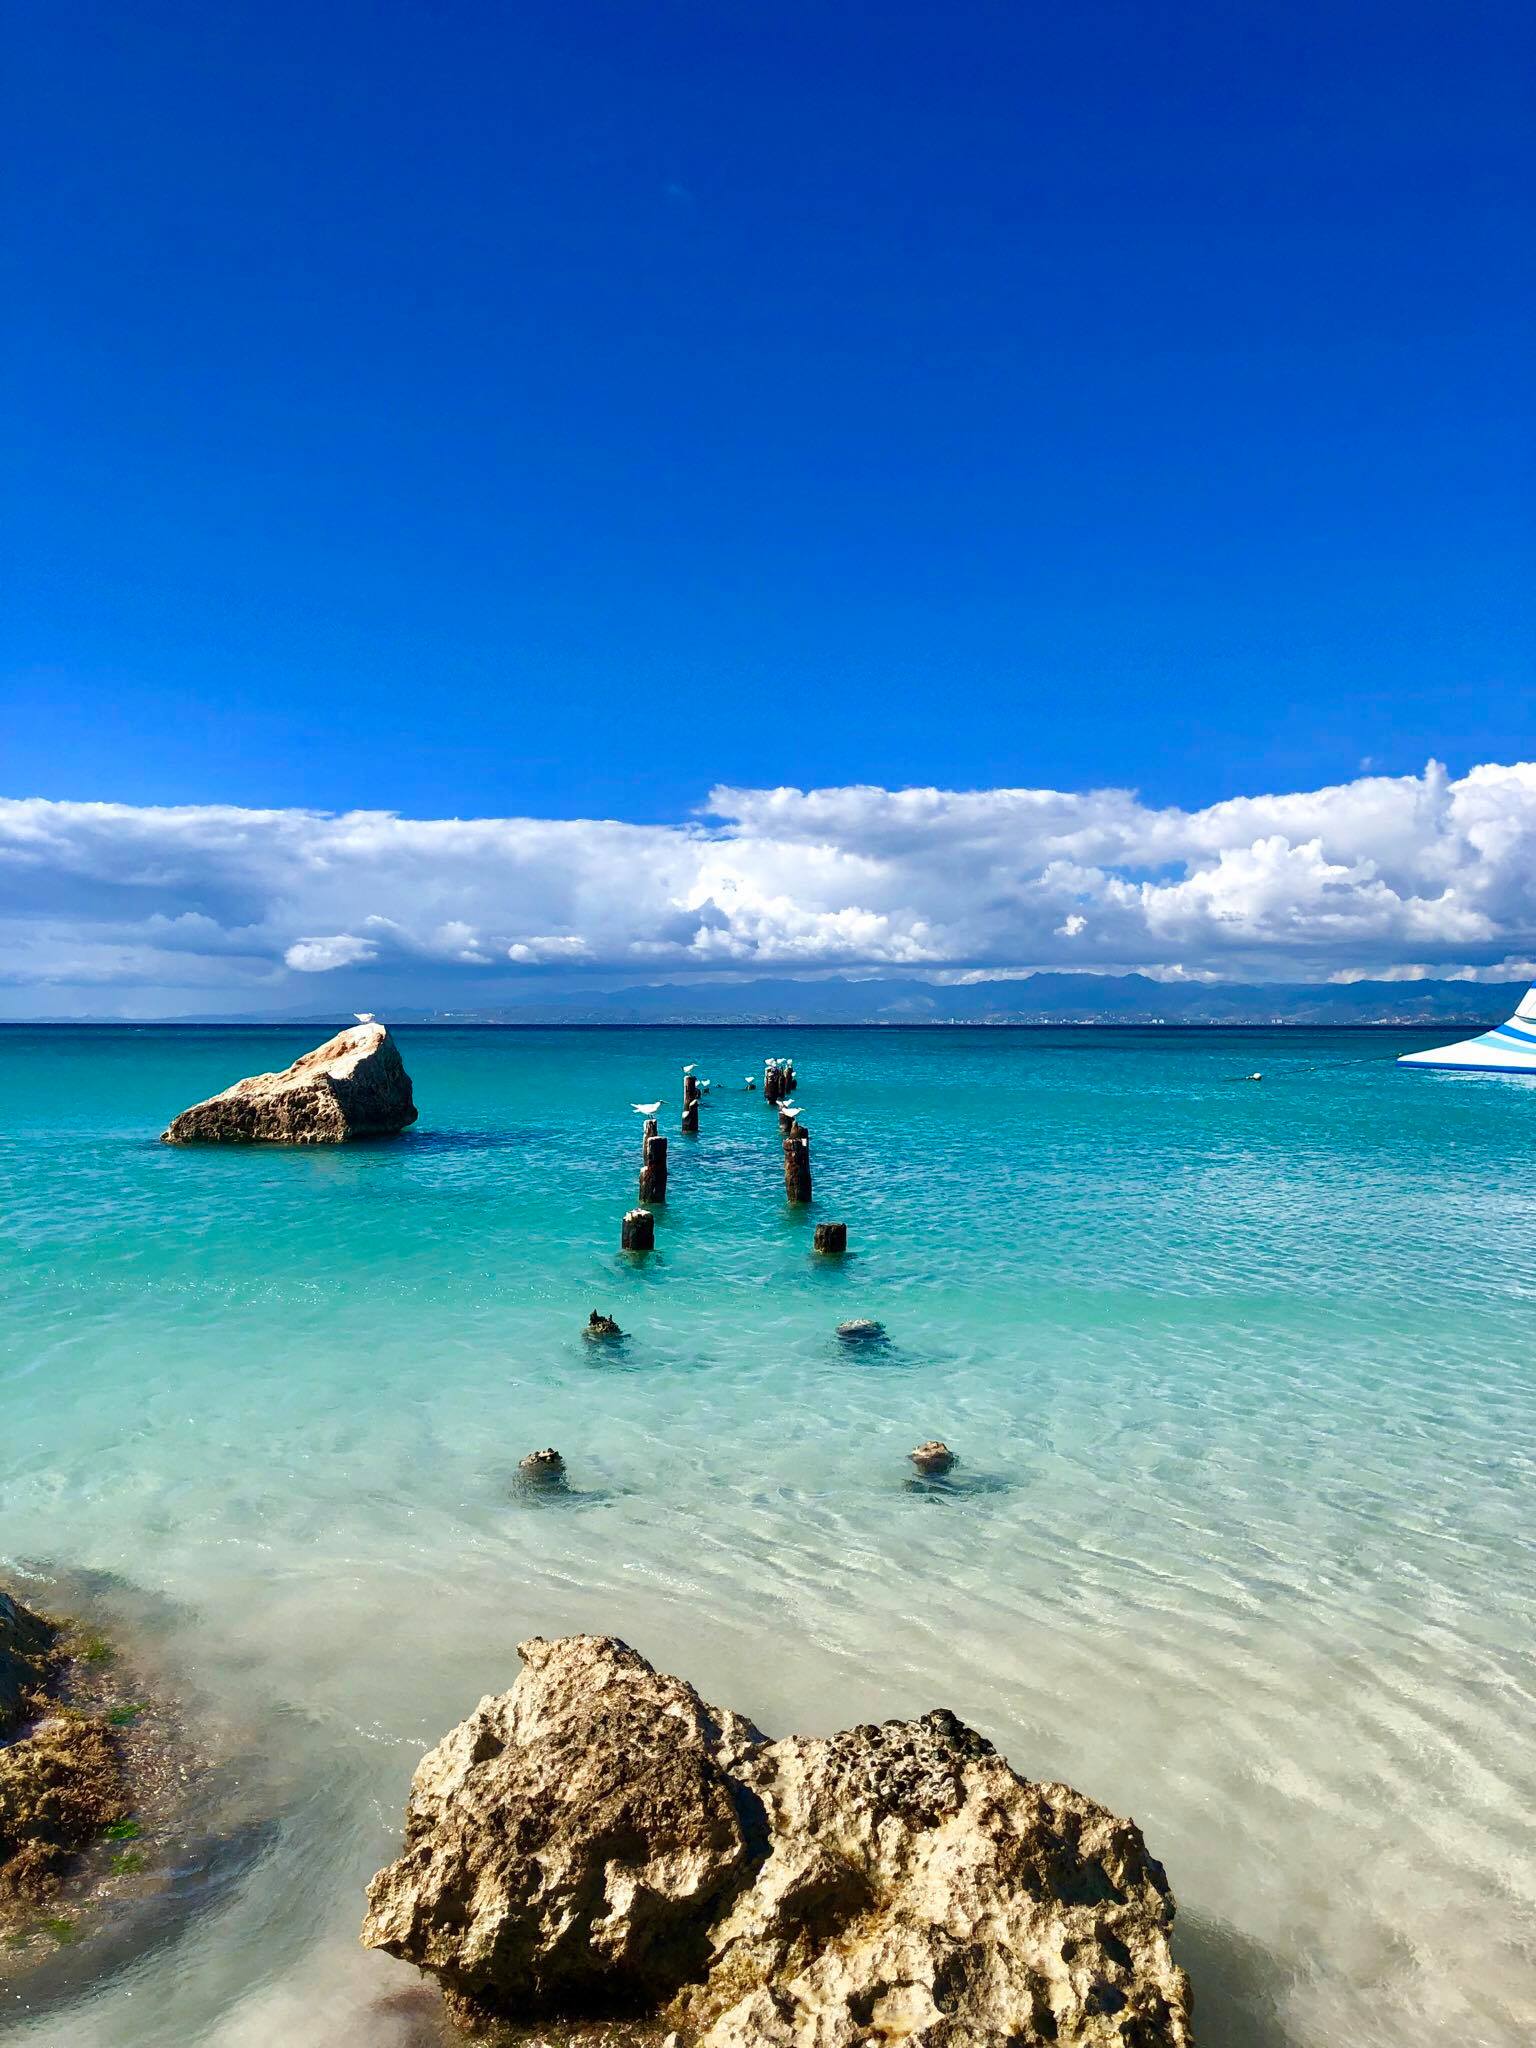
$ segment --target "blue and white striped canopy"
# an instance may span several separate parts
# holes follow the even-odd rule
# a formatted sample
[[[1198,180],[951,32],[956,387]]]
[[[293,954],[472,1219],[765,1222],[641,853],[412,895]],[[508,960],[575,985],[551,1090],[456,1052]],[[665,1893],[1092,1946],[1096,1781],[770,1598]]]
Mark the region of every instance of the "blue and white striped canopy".
[[[1536,1075],[1536,983],[1533,983],[1511,1019],[1471,1039],[1400,1057],[1398,1064],[1447,1070]]]

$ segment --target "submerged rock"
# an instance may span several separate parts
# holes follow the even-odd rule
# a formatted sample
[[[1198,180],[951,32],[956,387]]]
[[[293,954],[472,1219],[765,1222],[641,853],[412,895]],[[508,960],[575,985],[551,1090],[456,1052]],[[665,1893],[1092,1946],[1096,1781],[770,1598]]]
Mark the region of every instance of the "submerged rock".
[[[459,2020],[645,2016],[672,2027],[690,2048],[852,2048],[897,2041],[933,2048],[1188,2048],[1189,1984],[1169,1953],[1174,1901],[1137,1828],[1065,1786],[1021,1780],[983,1738],[945,1711],[820,1738],[772,1740],[612,1638],[586,1636],[522,1644],[523,1671],[511,1692],[486,1700],[418,1766],[407,1810],[404,1855],[371,1883],[362,1940],[436,1973]]]
[[[168,1143],[224,1142],[331,1143],[357,1137],[396,1134],[417,1119],[411,1084],[393,1040],[382,1025],[368,1022],[343,1031],[281,1072],[252,1076],[179,1114],[161,1136]]]
[[[928,1440],[916,1447],[909,1455],[910,1460],[920,1473],[931,1475],[941,1475],[949,1472],[956,1462],[955,1455],[942,1440]]]

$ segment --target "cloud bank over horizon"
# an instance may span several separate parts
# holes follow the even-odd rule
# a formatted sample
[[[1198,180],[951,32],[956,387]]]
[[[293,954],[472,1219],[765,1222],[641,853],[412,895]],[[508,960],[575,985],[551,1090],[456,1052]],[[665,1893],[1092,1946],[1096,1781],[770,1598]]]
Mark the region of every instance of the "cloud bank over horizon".
[[[1148,806],[1131,790],[715,789],[697,820],[675,825],[519,818],[417,820],[390,813],[0,800],[0,1013],[13,1016],[349,1007],[368,998],[425,1005],[508,1001],[543,977],[653,980],[845,971],[942,977],[1064,969],[1255,981],[1441,976],[1499,980],[1530,974],[1536,946],[1536,763],[1479,766],[1455,780],[1434,762],[1419,776],[1370,776],[1312,791],[1231,799],[1197,810]]]

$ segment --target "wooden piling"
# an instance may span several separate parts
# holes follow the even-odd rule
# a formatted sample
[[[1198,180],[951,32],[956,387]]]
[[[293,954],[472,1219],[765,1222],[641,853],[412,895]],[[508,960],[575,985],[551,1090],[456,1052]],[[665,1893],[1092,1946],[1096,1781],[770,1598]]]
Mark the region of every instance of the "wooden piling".
[[[815,1225],[813,1249],[817,1254],[842,1255],[847,1251],[847,1224],[839,1222],[822,1222]]]
[[[809,1133],[797,1123],[783,1139],[784,1173],[787,1199],[794,1204],[809,1204],[812,1200],[812,1181],[810,1159]]]
[[[621,1249],[625,1251],[650,1251],[654,1249],[654,1219],[649,1210],[637,1208],[625,1214],[621,1229]]]
[[[667,1187],[667,1164],[668,1156],[667,1139],[657,1134],[653,1125],[649,1125],[644,1145],[642,1164],[639,1180],[639,1198],[642,1205],[648,1206],[665,1202]]]
[[[764,1070],[763,1092],[764,1100],[767,1104],[775,1105],[789,1093],[786,1077],[784,1070],[767,1063]]]

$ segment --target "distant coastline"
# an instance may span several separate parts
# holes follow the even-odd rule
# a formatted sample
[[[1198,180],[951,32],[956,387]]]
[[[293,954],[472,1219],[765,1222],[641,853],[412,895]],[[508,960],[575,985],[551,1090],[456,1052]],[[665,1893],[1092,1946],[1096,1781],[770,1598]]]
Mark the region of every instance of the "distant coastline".
[[[386,989],[349,977],[346,1000],[366,1001],[400,1028],[487,1029],[954,1029],[1281,1029],[1484,1029],[1510,1015],[1529,984],[1437,980],[1267,984],[1160,982],[1146,976],[1043,973],[1014,978],[951,983],[841,976],[812,981],[759,978],[734,982],[647,984],[605,988],[555,981],[513,999],[443,1008],[394,1003]],[[350,1011],[308,1005],[282,1013],[193,1013],[154,1019],[78,1015],[2,1020],[11,1025],[99,1025],[124,1027],[334,1029],[350,1021]]]

